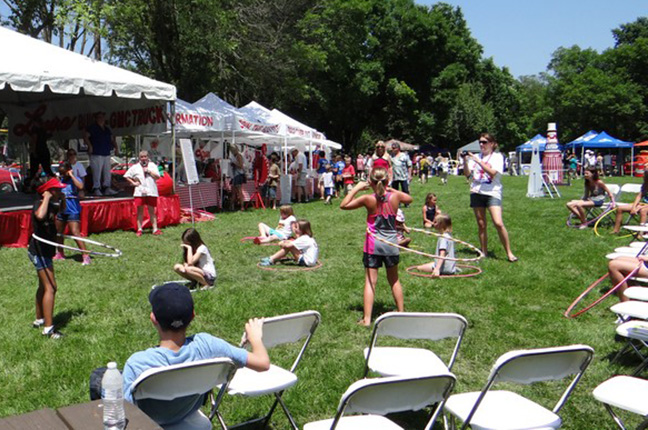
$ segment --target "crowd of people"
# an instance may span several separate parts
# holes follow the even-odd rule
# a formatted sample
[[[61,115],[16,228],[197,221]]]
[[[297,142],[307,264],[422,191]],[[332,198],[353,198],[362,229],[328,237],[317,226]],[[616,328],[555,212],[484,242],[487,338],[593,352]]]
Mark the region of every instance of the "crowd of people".
[[[321,198],[329,201],[333,195],[341,196],[340,210],[364,209],[367,215],[365,241],[362,255],[365,277],[363,292],[363,315],[358,324],[366,326],[371,325],[373,305],[379,269],[384,266],[397,311],[405,311],[405,300],[399,278],[400,249],[407,247],[409,242],[405,236],[409,231],[401,208],[413,204],[409,186],[417,170],[427,166],[427,157],[419,156],[416,163],[394,143],[389,154],[384,142],[380,141],[375,144],[375,151],[368,159],[354,165],[352,156],[337,156],[331,162],[321,155],[317,160]],[[187,329],[194,316],[191,289],[207,290],[215,286],[217,278],[216,264],[207,246],[196,229],[188,228],[181,235],[182,262],[173,265],[173,271],[189,282],[185,285],[174,283],[155,287],[150,294],[151,320],[159,334],[159,346],[132,354],[124,367],[124,397],[132,402],[130,389],[134,380],[147,369],[214,357],[229,357],[238,365],[261,371],[267,369],[270,362],[262,340],[262,321],[251,319],[246,326],[246,340],[251,346],[251,353],[205,333],[188,336]],[[53,325],[54,300],[57,288],[52,260],[56,252],[55,247],[37,238],[56,241],[58,229],[76,221],[77,195],[85,187],[75,175],[72,163],[76,154],[69,152],[70,160],[60,167],[61,178],[40,178],[37,190],[42,198],[34,204],[33,220],[36,237],[30,241],[29,257],[36,269],[39,284],[36,294],[36,318],[33,325],[42,329],[43,335],[56,339],[63,336]],[[487,254],[486,215],[488,209],[510,262],[515,260],[501,214],[503,160],[494,137],[486,133],[480,136],[480,154],[464,153],[465,174],[470,183],[471,203],[477,222],[482,251]],[[314,267],[319,262],[319,246],[314,237],[314,229],[308,220],[296,217],[293,205],[281,205],[279,209],[279,220],[275,228],[259,222],[259,235],[253,242],[259,245],[277,241],[280,248],[270,256],[261,259],[259,266],[272,266],[289,262],[297,267]],[[440,210],[435,193],[429,193],[422,206],[421,224],[425,228],[434,229],[439,236],[435,251],[436,260],[417,268],[437,276],[457,273],[450,213]],[[135,189],[138,206],[138,235],[141,235],[141,218],[144,206],[155,207],[155,179],[160,176],[157,167],[149,159],[146,150],[139,153],[139,163],[132,166],[124,176]],[[289,170],[295,177],[297,202],[305,196],[302,179],[306,171],[306,156],[293,149]],[[244,181],[240,151],[232,149],[230,161],[235,165],[234,183],[238,186]],[[274,181],[279,179],[276,154],[270,154],[269,188],[278,186]],[[172,421],[193,411],[194,405],[168,420]],[[154,232],[158,232],[153,210],[151,214]]]

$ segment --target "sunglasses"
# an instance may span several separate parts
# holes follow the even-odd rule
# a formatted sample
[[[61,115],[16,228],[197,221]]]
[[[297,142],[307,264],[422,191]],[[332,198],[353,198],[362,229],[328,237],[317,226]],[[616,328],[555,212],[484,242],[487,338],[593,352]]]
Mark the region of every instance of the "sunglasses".
[[[489,141],[485,140],[479,140],[479,144],[486,144],[490,143]]]

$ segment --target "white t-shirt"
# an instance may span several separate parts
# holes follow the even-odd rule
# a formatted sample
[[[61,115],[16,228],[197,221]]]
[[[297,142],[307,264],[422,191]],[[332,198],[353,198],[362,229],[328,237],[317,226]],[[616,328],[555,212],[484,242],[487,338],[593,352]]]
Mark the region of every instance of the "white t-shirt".
[[[284,219],[280,218],[279,223],[278,223],[280,227],[279,231],[283,233],[284,234],[286,238],[288,238],[292,236],[292,223],[297,221],[295,216],[293,215],[292,215]]]
[[[212,275],[215,279],[216,275],[216,271],[214,261],[207,247],[203,244],[197,248],[196,252],[200,254],[199,260],[196,266],[201,269],[206,273]]]
[[[148,196],[153,197],[158,197],[158,192],[156,180],[150,173],[145,174],[141,163],[133,164],[124,175],[124,177],[139,180],[140,185],[136,186],[133,195],[135,197],[144,197]],[[153,163],[149,161],[147,168],[150,171],[158,172],[158,167]]]
[[[313,238],[307,235],[302,235],[293,241],[293,245],[300,251],[304,262],[308,266],[313,266],[317,263],[318,257],[319,252],[317,244]]]
[[[330,188],[334,187],[333,173],[332,171],[328,171],[326,172],[321,174],[320,178],[321,178],[322,183],[325,188]]]
[[[502,191],[501,176],[503,171],[504,163],[502,154],[498,152],[493,152],[487,156],[482,156],[481,153],[477,155],[482,161],[487,164],[496,171],[496,175],[492,178],[475,162],[472,159],[468,160],[468,166],[472,173],[472,183],[470,188],[470,192],[489,196],[502,200]]]
[[[87,174],[86,170],[82,163],[78,160],[72,167],[73,175],[82,181],[83,181],[83,178],[88,175]]]

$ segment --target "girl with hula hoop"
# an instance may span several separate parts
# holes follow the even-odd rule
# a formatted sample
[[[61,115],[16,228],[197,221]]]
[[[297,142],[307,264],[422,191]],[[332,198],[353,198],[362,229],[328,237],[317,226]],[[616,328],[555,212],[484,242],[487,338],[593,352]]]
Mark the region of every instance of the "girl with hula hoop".
[[[38,279],[38,287],[35,298],[35,308],[36,318],[32,325],[35,328],[42,328],[42,334],[52,339],[60,339],[63,335],[55,329],[53,322],[54,305],[57,286],[54,273],[53,258],[56,251],[54,246],[37,240],[32,236],[29,241],[28,254],[30,260],[36,268]],[[51,242],[55,242],[57,238],[57,232],[55,222],[55,218],[58,213],[65,210],[65,198],[61,190],[67,187],[56,178],[41,178],[38,183],[37,191],[41,196],[41,200],[34,203],[32,215],[32,222],[35,235]]]
[[[633,216],[639,213],[640,217],[640,224],[644,224],[648,217],[648,175],[644,174],[643,181],[640,192],[636,196],[632,204],[619,204],[616,208],[616,212],[615,225],[612,234],[619,234],[623,220],[623,213],[628,212]]]
[[[433,262],[418,266],[416,266],[416,270],[424,272],[432,272],[433,276],[437,277],[441,275],[454,275],[457,271],[457,267],[455,259],[454,242],[452,239],[452,221],[449,215],[440,213],[435,216],[434,223],[435,228],[441,235],[438,239],[435,252],[439,257]],[[445,260],[447,256],[452,260]]]
[[[370,171],[369,182],[359,181],[339,205],[342,210],[352,210],[364,207],[367,211],[367,230],[364,247],[363,261],[365,269],[364,304],[364,314],[362,319],[357,323],[368,327],[371,323],[372,311],[379,268],[384,264],[387,272],[387,279],[391,287],[397,310],[403,312],[404,308],[402,287],[398,277],[399,249],[380,240],[375,240],[378,238],[395,245],[398,241],[395,223],[397,211],[400,204],[410,204],[413,200],[410,195],[388,188],[390,178],[387,169],[374,166]],[[356,194],[369,188],[373,189],[373,194],[366,194],[356,198]]]
[[[200,284],[201,290],[205,290],[213,288],[217,274],[214,261],[208,249],[197,230],[193,228],[188,228],[183,233],[181,247],[183,251],[184,264],[175,264],[174,270],[177,274],[190,281],[191,281],[190,288],[195,287]]]
[[[604,204],[606,195],[609,196],[612,207],[615,203],[614,196],[603,182],[599,178],[598,172],[595,167],[590,167],[585,170],[584,176],[585,180],[583,199],[577,200],[572,200],[566,204],[567,208],[580,219],[581,225],[577,228],[582,229],[587,229],[586,209],[596,207],[600,207]]]
[[[81,205],[79,199],[79,192],[83,190],[84,186],[83,182],[74,175],[72,166],[70,162],[65,161],[60,163],[59,170],[61,181],[65,186],[62,190],[65,200],[65,209],[60,211],[56,216],[56,229],[59,234],[58,242],[63,243],[63,235],[66,227],[68,225],[73,236],[80,237]],[[56,260],[65,260],[62,247],[58,249],[53,259]],[[82,265],[89,265],[91,261],[89,254],[83,252],[82,259]],[[85,252],[86,248],[84,242],[80,240],[76,240],[76,245]]]

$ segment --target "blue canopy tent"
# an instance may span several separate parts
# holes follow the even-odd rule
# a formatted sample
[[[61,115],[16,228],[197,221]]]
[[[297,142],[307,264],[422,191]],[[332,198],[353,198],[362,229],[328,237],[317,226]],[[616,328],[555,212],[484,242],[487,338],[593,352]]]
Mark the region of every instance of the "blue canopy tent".
[[[566,147],[574,150],[581,149],[581,165],[584,165],[584,154],[586,149],[600,150],[601,149],[624,149],[631,148],[631,159],[634,159],[634,142],[626,142],[611,136],[604,131],[597,134],[593,131],[589,131],[589,132],[566,145]],[[631,171],[631,175],[634,175],[633,171]],[[631,168],[633,170],[633,164]]]
[[[532,138],[528,141],[516,147],[516,152],[531,152],[535,142],[538,142],[540,152],[543,152],[545,149],[547,141],[545,137],[540,134],[538,134]],[[562,151],[564,146],[558,144],[558,149]]]

